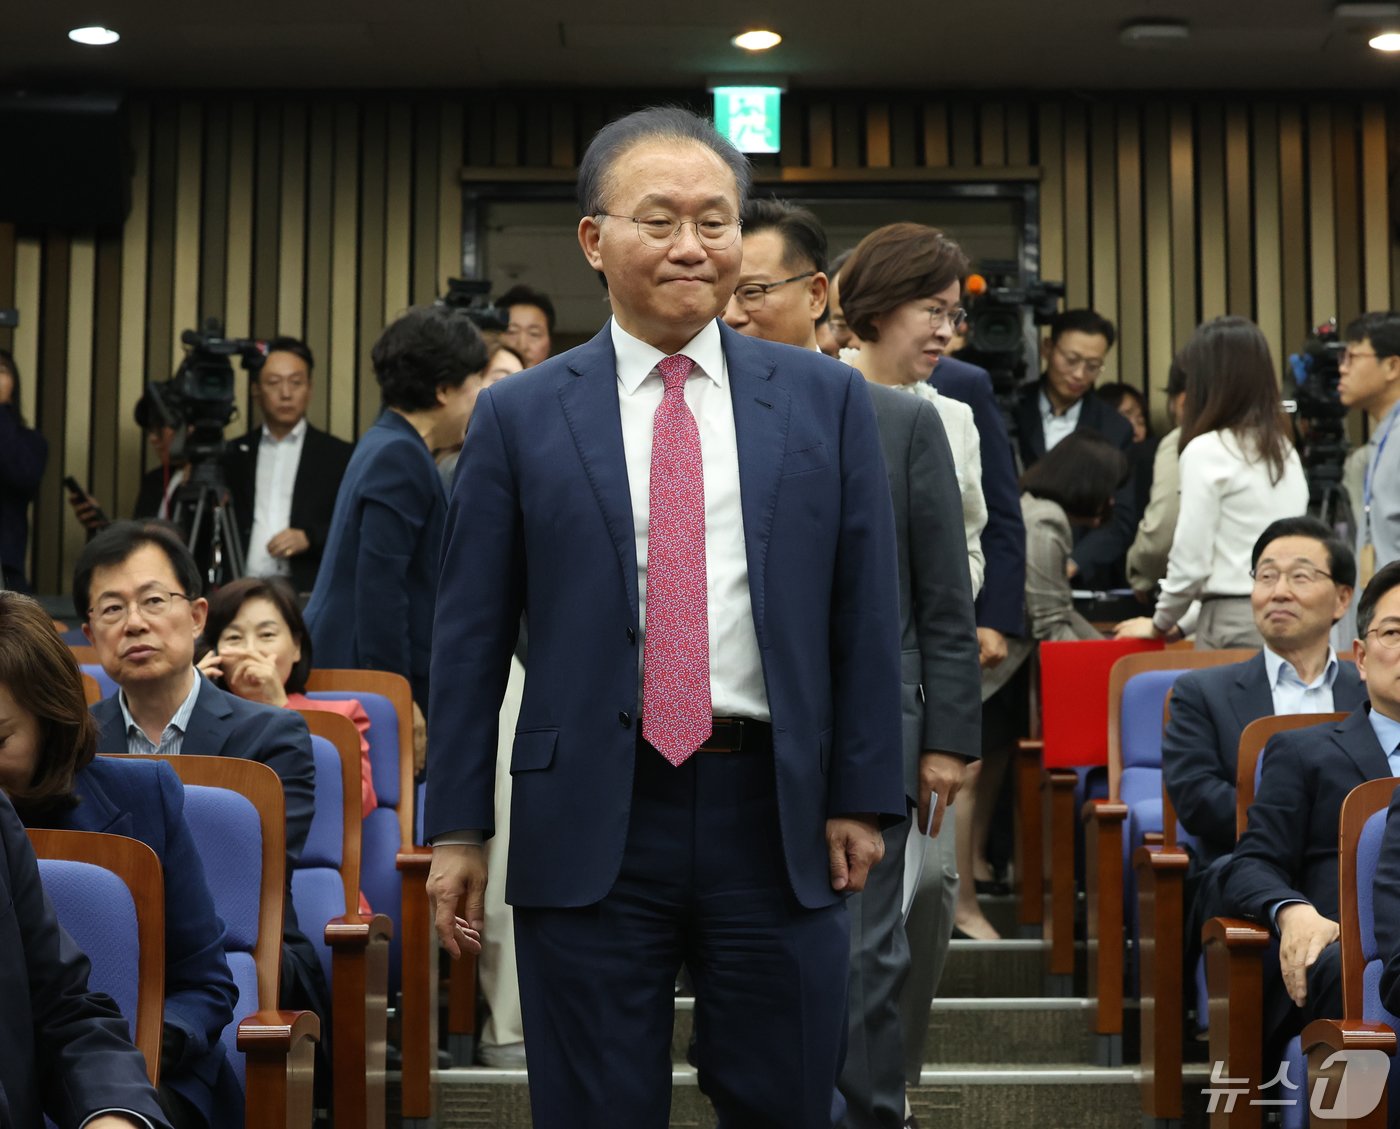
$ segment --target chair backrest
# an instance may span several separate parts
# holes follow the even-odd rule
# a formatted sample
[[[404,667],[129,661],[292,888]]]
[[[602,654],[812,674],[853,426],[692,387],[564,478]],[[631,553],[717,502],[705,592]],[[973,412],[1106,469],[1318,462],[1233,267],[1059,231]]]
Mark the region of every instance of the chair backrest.
[[[382,806],[397,807],[402,845],[407,846],[414,842],[414,825],[413,701],[410,683],[401,675],[382,671],[325,669],[312,671],[308,679],[307,696],[319,698],[359,698],[371,720],[370,731],[371,759],[374,766],[374,784]],[[380,725],[367,695],[378,695],[387,700],[394,713],[393,725]],[[382,743],[391,733],[393,737],[398,763],[381,765],[382,758],[375,758],[376,737]]]
[[[1271,715],[1255,720],[1245,727],[1240,738],[1237,763],[1236,838],[1242,836],[1247,825],[1247,813],[1256,793],[1263,751],[1269,739],[1275,734],[1341,720],[1348,716],[1346,712]]]
[[[1108,681],[1113,664],[1125,655],[1148,651],[1161,653],[1163,646],[1160,641],[1129,639],[1106,639],[1040,643],[1038,647],[1042,760],[1045,767],[1083,767],[1107,764]]]
[[[80,665],[89,664],[95,664],[99,662],[96,649],[93,645],[69,643],[69,648],[75,659]]]
[[[1397,782],[1393,777],[1364,782],[1349,793],[1342,805],[1339,829],[1339,905],[1344,1011],[1344,1017],[1350,1019],[1373,1019],[1376,1005],[1368,1006],[1367,999],[1372,993],[1379,999],[1378,984],[1380,959],[1374,925],[1373,881],[1386,825],[1388,808],[1397,790]]]
[[[83,687],[86,704],[90,707],[101,701],[104,696],[100,685],[94,677],[85,671],[80,670],[80,677]]]
[[[165,914],[163,878],[159,859],[146,844],[123,836],[68,830],[32,829],[28,832],[38,858],[41,877],[59,921],[91,961],[90,988],[112,996],[134,1032],[134,1043],[144,1056],[152,1084],[158,1084],[165,987]]]
[[[106,673],[100,663],[94,661],[90,663],[79,663],[81,673],[90,677],[95,681],[100,691],[98,701],[117,692],[118,686]]]
[[[1110,799],[1119,800],[1122,771],[1130,764],[1160,768],[1162,728],[1155,723],[1162,717],[1165,698],[1176,678],[1186,671],[1245,661],[1258,652],[1249,649],[1203,650],[1163,650],[1124,655],[1113,663],[1108,678],[1107,754]]]
[[[298,710],[306,722],[313,738],[313,748],[316,758],[316,790],[312,829],[308,837],[308,849],[314,836],[319,840],[330,828],[318,828],[317,823],[324,808],[334,809],[335,828],[339,838],[334,847],[344,898],[344,913],[354,912],[358,905],[361,863],[361,777],[362,769],[360,735],[354,723],[342,715],[322,710]],[[323,791],[323,759],[327,764],[327,782],[334,785],[336,792]],[[318,842],[317,850],[329,859],[328,845],[324,849]]]

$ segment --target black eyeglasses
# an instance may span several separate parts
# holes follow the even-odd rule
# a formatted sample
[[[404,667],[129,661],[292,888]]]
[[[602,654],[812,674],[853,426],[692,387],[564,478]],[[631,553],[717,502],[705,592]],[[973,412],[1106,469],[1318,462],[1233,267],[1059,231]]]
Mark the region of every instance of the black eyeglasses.
[[[767,283],[751,283],[741,286],[735,290],[734,297],[745,311],[753,311],[762,308],[769,292],[793,282],[813,277],[817,273],[814,269],[779,281]]]

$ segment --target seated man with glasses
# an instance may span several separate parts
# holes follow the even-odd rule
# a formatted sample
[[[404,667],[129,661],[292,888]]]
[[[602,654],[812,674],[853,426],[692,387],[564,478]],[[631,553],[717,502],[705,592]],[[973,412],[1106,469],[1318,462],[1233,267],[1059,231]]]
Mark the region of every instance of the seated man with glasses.
[[[262,415],[262,424],[231,443],[224,463],[242,538],[248,575],[288,577],[298,592],[309,592],[314,586],[339,487],[352,452],[352,444],[309,425],[306,416],[312,389],[313,354],[305,343],[293,337],[277,337],[268,342],[266,358],[251,384],[252,399]]]
[[[1278,960],[1265,960],[1263,1023],[1267,1074],[1289,1040],[1312,1019],[1342,1015],[1339,939],[1339,822],[1342,803],[1351,790],[1365,781],[1394,777],[1400,770],[1400,562],[1382,568],[1366,587],[1359,602],[1355,658],[1369,698],[1342,721],[1279,734],[1266,746],[1258,792],[1249,812],[1247,828],[1227,866],[1223,894],[1210,914],[1240,916],[1272,928],[1278,935]],[[1383,923],[1394,904],[1394,881],[1376,877],[1376,923],[1383,956],[1388,956]]]
[[[1023,386],[1014,416],[1022,468],[1026,470],[1070,433],[1083,429],[1093,431],[1130,455],[1133,439],[1132,426],[1111,406],[1090,394],[1105,368],[1105,360],[1117,337],[1112,322],[1090,309],[1070,309],[1058,314],[1041,349],[1044,369],[1039,382]],[[1075,587],[1111,588],[1123,584],[1126,553],[1134,538],[1138,517],[1136,473],[1132,473],[1117,493],[1111,518],[1098,527],[1078,534],[1070,564],[1072,578],[1080,578]]]
[[[1265,643],[1262,653],[1242,663],[1187,672],[1174,683],[1168,724],[1163,737],[1162,756],[1166,787],[1181,824],[1195,841],[1187,845],[1199,870],[1235,847],[1237,750],[1242,732],[1249,723],[1265,716],[1352,710],[1363,703],[1366,693],[1353,664],[1340,661],[1328,642],[1331,629],[1350,607],[1357,572],[1351,549],[1315,517],[1295,517],[1275,521],[1260,535],[1251,553],[1254,584],[1250,598],[1255,623]]]
[[[106,674],[118,685],[119,692],[91,707],[99,727],[98,754],[198,755],[239,757],[265,763],[282,781],[285,803],[288,885],[310,830],[314,798],[314,762],[307,725],[296,712],[249,702],[217,688],[196,671],[193,657],[208,613],[197,563],[173,528],[159,522],[115,521],[85,546],[74,571],[74,608]],[[281,1006],[315,1011],[321,1018],[323,1038],[328,1031],[328,994],[315,951],[299,929],[290,896],[285,905]]]

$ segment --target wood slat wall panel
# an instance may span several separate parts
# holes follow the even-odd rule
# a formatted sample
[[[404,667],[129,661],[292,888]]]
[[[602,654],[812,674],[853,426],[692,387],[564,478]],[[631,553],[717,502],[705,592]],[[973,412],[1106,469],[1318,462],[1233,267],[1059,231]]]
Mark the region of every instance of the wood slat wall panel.
[[[608,118],[652,99],[614,92],[364,92],[340,93],[151,93],[132,97],[133,209],[120,231],[30,232],[0,224],[0,303],[23,310],[19,331],[0,331],[0,344],[16,351],[27,410],[54,443],[53,472],[35,509],[32,570],[42,589],[61,589],[81,535],[65,515],[58,483],[65,469],[91,483],[110,512],[128,514],[148,455],[130,414],[147,378],[165,378],[180,355],[178,333],[215,314],[235,337],[287,332],[307,339],[318,359],[310,418],[351,439],[378,413],[378,395],[367,355],[386,318],[433,295],[461,268],[462,166],[567,170]],[[1257,318],[1281,359],[1311,322],[1389,304],[1400,265],[1391,237],[1388,153],[1392,138],[1383,101],[1347,95],[1277,100],[1268,95],[927,95],[790,92],[784,105],[784,154],[761,162],[768,172],[792,165],[849,170],[964,169],[975,178],[1007,166],[1039,169],[1042,277],[1065,281],[1072,303],[1094,303],[1120,325],[1117,373],[1152,390],[1151,408],[1160,423],[1167,363],[1199,318],[1233,311]],[[247,388],[240,379],[236,401],[247,424]],[[683,91],[662,96],[704,104],[704,97]]]

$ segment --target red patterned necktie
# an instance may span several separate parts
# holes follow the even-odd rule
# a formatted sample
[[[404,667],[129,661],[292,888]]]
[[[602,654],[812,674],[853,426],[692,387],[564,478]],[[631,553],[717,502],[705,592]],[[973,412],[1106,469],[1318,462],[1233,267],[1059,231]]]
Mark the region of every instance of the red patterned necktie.
[[[643,663],[642,733],[645,739],[673,765],[683,764],[712,733],[707,603],[704,487],[698,426],[684,399],[685,383],[696,362],[680,353],[657,363],[664,385],[663,399],[655,414],[650,479],[650,500],[646,587],[646,624]]]

